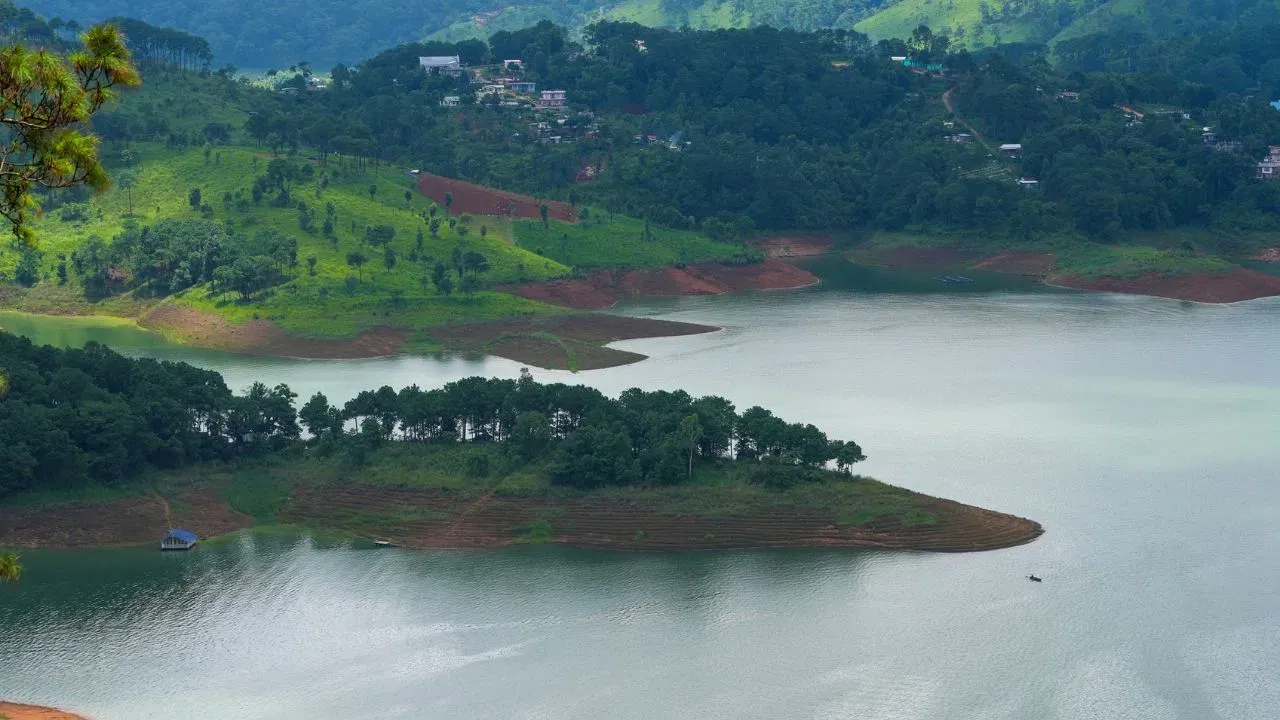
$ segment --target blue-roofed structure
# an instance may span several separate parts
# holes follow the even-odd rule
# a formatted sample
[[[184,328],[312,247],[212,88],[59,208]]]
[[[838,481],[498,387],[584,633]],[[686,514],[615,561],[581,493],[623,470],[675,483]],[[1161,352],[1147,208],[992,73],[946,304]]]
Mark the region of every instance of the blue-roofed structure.
[[[160,550],[187,550],[194,546],[198,541],[198,537],[195,533],[182,529],[172,529],[161,539],[160,546]]]

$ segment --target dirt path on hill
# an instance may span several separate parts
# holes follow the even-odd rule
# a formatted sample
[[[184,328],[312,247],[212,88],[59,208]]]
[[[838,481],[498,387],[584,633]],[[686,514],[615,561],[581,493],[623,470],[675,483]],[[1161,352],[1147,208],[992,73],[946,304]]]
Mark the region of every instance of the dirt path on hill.
[[[941,100],[947,112],[951,114],[956,121],[960,122],[979,143],[989,152],[993,152],[991,146],[981,133],[974,128],[964,117],[956,112],[953,106],[951,98],[953,92],[955,88],[950,88],[941,95]]]

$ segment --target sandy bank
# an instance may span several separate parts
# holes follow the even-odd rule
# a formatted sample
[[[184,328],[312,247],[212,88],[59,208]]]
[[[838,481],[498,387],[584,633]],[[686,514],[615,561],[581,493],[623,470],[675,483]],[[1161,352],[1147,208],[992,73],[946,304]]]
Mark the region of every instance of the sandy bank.
[[[82,716],[52,708],[11,703],[0,702],[0,717],[4,717],[10,720],[87,720]]]
[[[285,357],[328,359],[351,359],[380,357],[395,354],[405,344],[406,334],[402,330],[384,327],[363,330],[352,338],[316,338],[293,335],[269,320],[256,320],[233,325],[221,316],[168,302],[160,305],[139,319],[139,326],[159,331],[188,344],[251,354]]]
[[[1135,278],[1110,278],[1082,279],[1069,276],[1059,276],[1051,278],[1050,282],[1056,285],[1086,290],[1136,294],[1207,303],[1232,303],[1280,295],[1280,278],[1244,268],[1236,268],[1230,271],[1219,273],[1208,273],[1204,272],[1173,276],[1150,274]]]
[[[744,265],[725,265],[717,263],[703,263],[680,268],[601,270],[584,279],[564,280],[502,287],[498,289],[527,298],[574,309],[595,310],[611,307],[629,296],[680,296],[711,295],[756,290],[793,289],[816,284],[819,278],[802,269],[778,259],[771,259],[763,262]]]

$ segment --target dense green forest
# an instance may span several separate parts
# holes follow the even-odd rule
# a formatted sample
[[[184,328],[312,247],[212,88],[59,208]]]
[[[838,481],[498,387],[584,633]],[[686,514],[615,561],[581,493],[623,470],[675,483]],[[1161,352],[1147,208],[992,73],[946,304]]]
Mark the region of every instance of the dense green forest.
[[[827,477],[816,471],[833,461],[842,471],[865,458],[858,444],[830,439],[815,426],[787,422],[756,406],[739,413],[730,401],[714,396],[694,398],[681,391],[626,390],[616,400],[585,386],[537,383],[526,373],[517,381],[472,377],[429,390],[411,386],[397,392],[389,387],[363,392],[339,408],[318,393],[295,411],[296,395],[285,385],[254,384],[242,395],[232,394],[219,374],[182,363],[127,358],[95,343],[73,350],[34,345],[26,339],[0,332],[0,497],[21,492],[73,488],[85,484],[118,485],[151,468],[174,468],[209,460],[228,460],[299,448],[356,464],[384,442],[479,443],[501,446],[516,462],[535,466],[555,484],[582,489],[622,485],[671,485],[691,479],[695,465],[735,459],[759,468],[748,476],[773,487]],[[475,466],[468,471],[484,476],[488,468]]]

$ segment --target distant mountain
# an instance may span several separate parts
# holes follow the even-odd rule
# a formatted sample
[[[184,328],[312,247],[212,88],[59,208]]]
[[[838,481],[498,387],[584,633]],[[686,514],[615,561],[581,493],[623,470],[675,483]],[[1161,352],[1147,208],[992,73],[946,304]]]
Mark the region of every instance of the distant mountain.
[[[950,36],[956,46],[974,48],[1017,42],[1047,44],[1096,32],[1137,31],[1156,37],[1177,36],[1230,22],[1270,23],[1280,21],[1280,0],[420,0],[408,3],[397,0],[203,0],[197,3],[160,0],[27,0],[25,4],[44,16],[88,22],[114,16],[125,16],[199,35],[209,41],[217,62],[258,69],[286,67],[304,59],[324,70],[339,62],[353,63],[394,45],[428,38],[451,41],[487,37],[497,30],[516,30],[546,20],[575,29],[598,20],[630,21],[654,27],[707,29],[767,25],[799,29],[854,28],[876,39],[907,37],[921,23]]]
[[[1158,38],[1179,36],[1233,23],[1260,25],[1280,22],[1280,0],[895,0],[860,20],[854,27],[876,39],[905,37],[921,23],[950,36],[956,45],[973,49],[1004,43],[1022,42],[1049,44],[1098,32],[1134,32]]]
[[[154,25],[174,28],[201,36],[209,42],[218,64],[231,63],[243,68],[265,69],[285,67],[307,59],[314,67],[326,69],[339,62],[354,63],[391,46],[420,39],[459,20],[498,4],[492,0],[307,0],[198,0],[17,0],[43,16],[77,20],[82,24],[117,16],[133,17]],[[562,0],[562,5],[575,6],[575,0]]]

